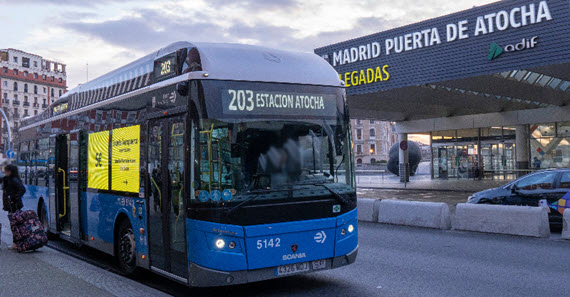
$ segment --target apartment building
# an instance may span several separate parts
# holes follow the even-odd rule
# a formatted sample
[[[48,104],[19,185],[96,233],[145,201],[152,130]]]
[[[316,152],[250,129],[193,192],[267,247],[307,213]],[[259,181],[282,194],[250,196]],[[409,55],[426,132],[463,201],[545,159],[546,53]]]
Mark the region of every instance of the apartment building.
[[[26,117],[35,115],[43,111],[52,103],[65,93],[67,88],[66,65],[62,63],[45,59],[41,56],[10,48],[11,49],[0,49],[0,85],[1,107],[7,116],[11,128],[12,126],[12,138],[19,127],[20,120]],[[4,121],[1,120],[2,144],[7,143],[7,129]]]
[[[354,147],[355,159],[356,165],[372,164],[383,161],[387,161],[389,156],[389,151],[392,145],[397,142],[397,134],[394,133],[394,125],[392,122],[369,120],[351,119]]]

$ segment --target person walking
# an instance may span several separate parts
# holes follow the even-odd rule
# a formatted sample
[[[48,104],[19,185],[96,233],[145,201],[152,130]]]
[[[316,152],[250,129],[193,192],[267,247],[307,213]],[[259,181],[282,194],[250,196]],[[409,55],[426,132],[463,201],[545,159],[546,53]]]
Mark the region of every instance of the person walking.
[[[14,165],[10,164],[4,168],[5,175],[0,181],[3,185],[3,195],[2,199],[3,203],[3,210],[8,212],[10,214],[20,210],[23,208],[22,197],[26,191],[26,190],[19,176],[18,167]],[[14,242],[10,248],[15,250],[16,246]]]

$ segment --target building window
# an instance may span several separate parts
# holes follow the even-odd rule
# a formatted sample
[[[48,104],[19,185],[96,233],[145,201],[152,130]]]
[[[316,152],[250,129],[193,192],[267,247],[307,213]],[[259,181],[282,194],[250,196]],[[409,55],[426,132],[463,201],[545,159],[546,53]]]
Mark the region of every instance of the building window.
[[[375,129],[373,128],[372,127],[369,131],[369,135],[370,139],[375,139],[376,137]]]
[[[13,72],[14,75],[18,75],[18,70],[16,69],[14,69]]]
[[[374,144],[370,144],[370,148],[369,152],[370,150],[370,155],[375,155],[376,149],[376,145]]]
[[[356,139],[358,140],[362,140],[363,135],[362,134],[362,129],[356,129]]]
[[[46,87],[43,87],[43,93],[46,94],[47,90],[46,92]]]
[[[24,93],[28,93],[28,85],[26,84],[24,84]]]
[[[362,120],[358,119],[356,121],[357,126],[358,125],[362,125]]]
[[[23,57],[22,60],[22,67],[24,67],[29,68],[30,66],[30,59],[25,57]]]
[[[43,80],[46,80],[46,75],[44,75],[46,74],[42,75]]]
[[[37,85],[34,85],[34,94],[38,94],[38,89]]]
[[[34,97],[34,103],[38,103],[38,98],[36,97]]]
[[[28,77],[28,72],[26,71],[24,71],[24,77]]]
[[[13,89],[13,91],[18,91],[18,86],[17,82],[14,82]]]
[[[35,61],[33,62],[34,67],[38,67],[38,64],[37,61]],[[37,76],[37,75],[36,76]],[[37,77],[36,77],[37,78]]]
[[[5,79],[3,82],[3,86],[6,87],[8,86],[7,82]]]
[[[376,124],[376,121],[374,120],[370,120],[370,124]]]
[[[376,163],[376,159],[375,158],[371,158],[370,163],[372,164]]]
[[[6,99],[7,99],[7,93],[3,93],[3,97],[1,98]]]
[[[357,146],[356,144],[356,152],[358,155],[362,155],[362,145],[358,144]]]
[[[13,58],[13,62],[16,63],[18,63],[18,57],[14,56]]]
[[[18,98],[17,94],[14,94],[13,98],[14,96],[14,100],[18,100]]]
[[[34,115],[37,115],[38,113],[38,111],[36,110],[34,110]]]
[[[63,96],[62,95],[62,90],[59,90],[59,97]]]
[[[357,165],[362,165],[362,159],[358,158],[356,161]]]
[[[54,90],[52,87],[51,92],[51,97],[54,97]]]
[[[50,78],[53,83],[54,80],[54,76],[50,76],[52,77]]]
[[[59,83],[62,83],[62,78],[60,78],[58,79]]]
[[[38,74],[36,73],[34,73],[34,79],[38,79]]]
[[[43,103],[45,106],[46,102],[46,99],[43,99]]]
[[[28,101],[28,96],[24,96],[24,102],[27,103]]]

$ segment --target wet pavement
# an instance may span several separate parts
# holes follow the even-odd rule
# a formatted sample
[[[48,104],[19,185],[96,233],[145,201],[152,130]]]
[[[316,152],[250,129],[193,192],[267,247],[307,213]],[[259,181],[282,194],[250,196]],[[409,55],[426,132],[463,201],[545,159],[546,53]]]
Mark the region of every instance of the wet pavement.
[[[455,205],[458,203],[463,203],[467,201],[469,194],[465,192],[441,191],[432,191],[410,190],[394,190],[386,189],[364,188],[357,188],[357,197],[360,198],[385,199],[394,199],[410,201],[439,202],[444,202],[450,205]]]
[[[497,179],[493,180],[489,179],[478,180],[472,179],[458,179],[454,178],[446,179],[433,179],[428,175],[418,175],[410,177],[410,182],[406,183],[400,182],[399,177],[389,173],[383,174],[357,174],[356,177],[357,187],[364,188],[369,188],[395,190],[411,190],[434,191],[449,191],[471,193],[478,192],[489,188],[493,188],[501,186],[512,180],[505,180]]]

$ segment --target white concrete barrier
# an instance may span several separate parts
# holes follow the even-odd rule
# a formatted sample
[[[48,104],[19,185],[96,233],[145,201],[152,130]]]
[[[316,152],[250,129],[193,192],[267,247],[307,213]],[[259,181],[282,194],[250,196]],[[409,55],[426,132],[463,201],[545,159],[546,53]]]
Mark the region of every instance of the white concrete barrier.
[[[383,223],[431,228],[442,229],[449,230],[451,225],[449,206],[445,203],[426,202],[391,200],[382,200],[379,205],[378,222]]]
[[[538,237],[549,237],[550,233],[547,209],[543,207],[519,206],[476,204],[461,203],[457,205],[453,225],[454,229],[459,230],[516,235]]]
[[[357,201],[357,217],[359,221],[378,222],[378,206],[381,200],[377,199],[373,199],[359,198]]]
[[[563,228],[561,236],[564,239],[569,239],[570,241],[570,210],[566,210],[564,213],[563,218]]]

